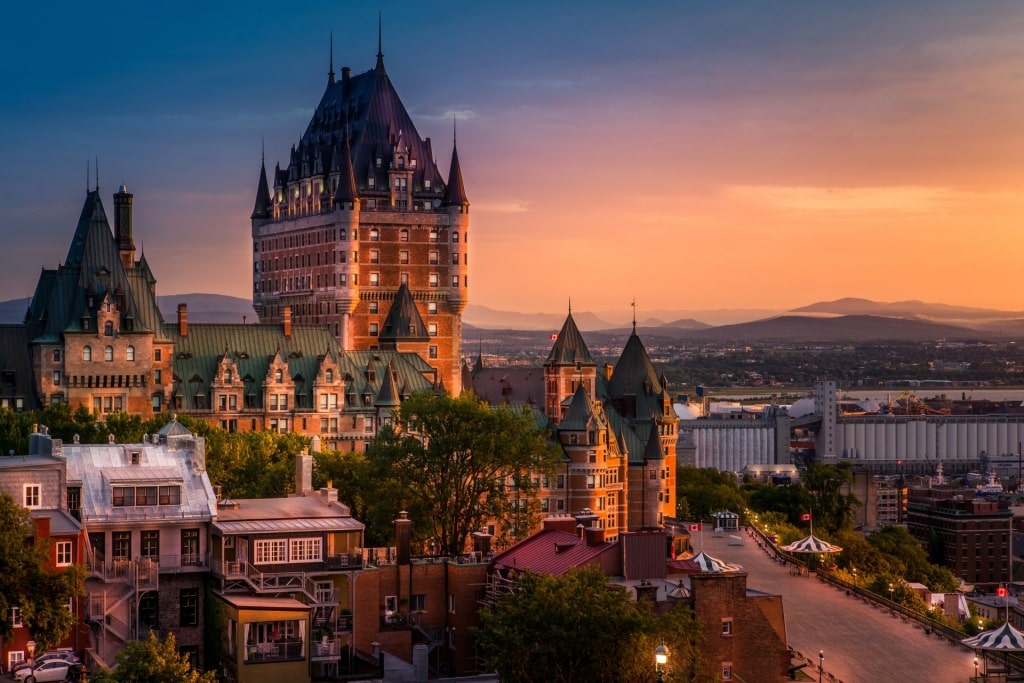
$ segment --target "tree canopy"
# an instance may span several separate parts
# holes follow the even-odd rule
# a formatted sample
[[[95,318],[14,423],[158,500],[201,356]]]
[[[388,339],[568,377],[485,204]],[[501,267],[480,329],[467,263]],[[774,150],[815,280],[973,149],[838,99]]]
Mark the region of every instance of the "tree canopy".
[[[481,611],[482,626],[476,631],[478,648],[489,668],[496,669],[502,682],[525,683],[542,680],[557,683],[635,681],[639,683],[653,681],[651,661],[655,646],[665,642],[671,654],[670,666],[675,670],[693,673],[701,668],[698,646],[701,636],[700,625],[688,608],[679,605],[665,616],[655,616],[647,601],[634,602],[627,591],[608,586],[606,576],[597,568],[589,567],[571,571],[561,576],[526,574],[520,576],[518,590],[502,595],[492,607]]]
[[[402,403],[392,425],[384,427],[368,447],[367,456],[377,485],[385,487],[389,496],[375,495],[371,508],[393,520],[403,508],[421,526],[425,521],[440,550],[451,555],[463,552],[469,534],[495,519],[513,535],[533,527],[538,509],[534,494],[540,484],[532,477],[550,475],[560,460],[560,451],[545,430],[539,428],[528,409],[505,406],[492,407],[469,394],[458,397],[423,392],[415,394]]]
[[[712,513],[727,509],[742,514],[746,506],[743,494],[738,488],[732,475],[709,468],[677,467],[677,516],[682,519],[695,520],[708,520]]]
[[[91,683],[137,683],[143,681],[150,683],[214,683],[217,679],[215,672],[200,673],[192,668],[188,655],[178,653],[174,633],[169,633],[161,642],[151,630],[146,639],[129,641],[121,652],[117,653],[117,668],[111,672],[97,672],[90,676]]]
[[[84,577],[81,568],[74,566],[58,569],[49,566],[50,545],[48,541],[33,539],[34,529],[28,510],[24,509],[6,492],[0,492],[0,635],[9,639],[13,633],[12,607],[18,607],[23,624],[41,652],[56,646],[71,632],[75,622],[75,615],[67,609],[68,601],[84,593]]]

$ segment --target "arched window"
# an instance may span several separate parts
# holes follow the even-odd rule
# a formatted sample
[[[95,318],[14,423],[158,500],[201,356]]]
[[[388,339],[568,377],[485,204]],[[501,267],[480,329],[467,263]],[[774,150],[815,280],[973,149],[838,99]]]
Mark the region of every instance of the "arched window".
[[[108,362],[113,361],[113,347],[108,345],[104,350],[104,360]]]
[[[113,336],[113,322],[108,320],[104,324],[104,336]]]
[[[135,361],[135,347],[130,345],[126,349],[126,361]]]
[[[82,360],[85,362],[92,362],[92,351],[91,347],[87,345],[83,347],[82,356]]]

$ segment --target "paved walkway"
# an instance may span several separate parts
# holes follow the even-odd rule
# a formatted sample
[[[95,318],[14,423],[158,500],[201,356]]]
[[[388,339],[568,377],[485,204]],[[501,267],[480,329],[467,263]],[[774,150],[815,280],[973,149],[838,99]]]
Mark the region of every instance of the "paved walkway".
[[[748,588],[782,596],[789,643],[791,647],[814,662],[804,670],[817,679],[817,653],[824,650],[824,681],[837,680],[846,683],[872,683],[882,681],[909,681],[933,683],[964,683],[974,674],[974,652],[952,644],[945,639],[926,635],[922,629],[891,615],[821,581],[814,576],[791,575],[788,569],[770,558],[746,532],[741,532],[743,546],[728,545],[728,535],[716,538],[705,532],[703,536],[703,548],[712,557],[742,565],[748,573]],[[695,537],[694,546],[699,552],[701,540]]]

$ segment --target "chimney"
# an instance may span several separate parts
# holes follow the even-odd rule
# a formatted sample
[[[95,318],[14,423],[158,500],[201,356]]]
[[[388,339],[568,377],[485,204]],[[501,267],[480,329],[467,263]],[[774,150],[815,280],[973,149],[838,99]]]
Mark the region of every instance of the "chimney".
[[[586,540],[587,545],[592,547],[600,545],[604,543],[604,537],[605,533],[604,529],[592,526],[585,530]]]
[[[133,195],[127,191],[126,187],[122,185],[117,193],[113,196],[114,202],[114,222],[115,226],[114,233],[115,239],[121,260],[125,268],[134,268],[135,254],[135,247],[133,241],[132,212]]]
[[[51,521],[50,517],[36,517],[32,519],[34,526],[34,534],[36,543],[38,543],[42,540],[50,537],[51,525]]]
[[[177,310],[178,332],[181,337],[187,337],[188,333],[188,327],[187,304],[182,303],[177,305]]]
[[[312,473],[313,457],[304,452],[296,455],[295,468],[295,494],[298,496],[305,496],[312,491]]]
[[[397,565],[409,565],[411,562],[411,530],[412,522],[408,518],[408,513],[405,511],[399,511],[399,518],[395,520]]]
[[[338,501],[338,490],[332,487],[332,482],[328,480],[327,486],[320,489],[321,500],[328,506]]]
[[[351,73],[351,68],[345,65],[342,69],[342,75],[343,93],[347,93],[350,87]]]
[[[286,338],[290,338],[292,333],[292,312],[290,306],[284,306],[282,310],[282,317],[283,333]]]

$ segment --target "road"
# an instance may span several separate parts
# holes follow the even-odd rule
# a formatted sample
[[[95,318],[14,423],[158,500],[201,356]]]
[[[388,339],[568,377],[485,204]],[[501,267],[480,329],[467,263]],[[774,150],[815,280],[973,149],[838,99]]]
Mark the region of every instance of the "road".
[[[814,576],[795,576],[759,548],[753,538],[742,532],[743,546],[728,545],[728,535],[716,538],[706,532],[701,539],[693,539],[695,549],[702,541],[705,552],[721,560],[742,565],[748,573],[748,588],[782,596],[789,644],[793,650],[801,653],[814,663],[804,671],[816,673],[818,651],[824,650],[824,681],[834,680],[846,683],[873,683],[883,681],[916,681],[932,683],[965,683],[974,673],[974,652],[950,643],[945,639],[926,635],[922,629],[893,616],[819,580]]]

